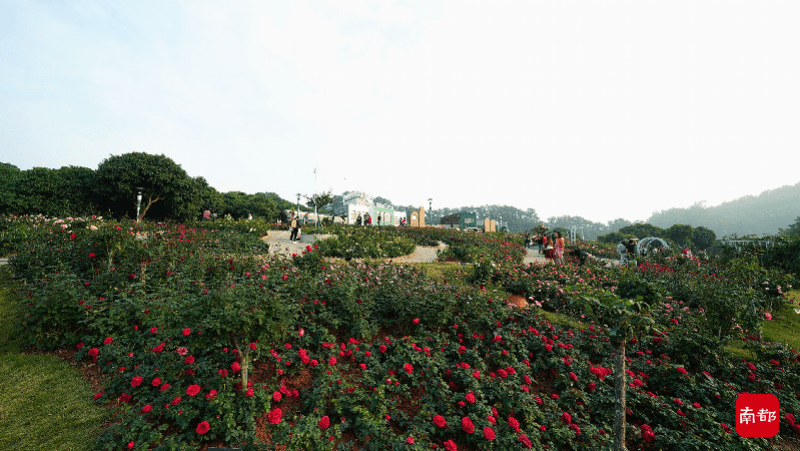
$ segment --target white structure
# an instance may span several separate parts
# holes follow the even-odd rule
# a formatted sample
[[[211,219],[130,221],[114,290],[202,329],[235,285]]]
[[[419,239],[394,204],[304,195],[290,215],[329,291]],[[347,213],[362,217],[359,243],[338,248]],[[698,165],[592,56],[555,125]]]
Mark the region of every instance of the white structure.
[[[347,208],[347,224],[357,224],[357,219],[360,214],[362,222],[368,213],[372,218],[372,225],[377,226],[377,221],[379,216],[382,218],[380,226],[389,225],[399,226],[402,219],[406,218],[406,213],[393,210],[390,206],[381,204],[375,204],[372,196],[362,192],[351,192],[342,198],[343,203]]]

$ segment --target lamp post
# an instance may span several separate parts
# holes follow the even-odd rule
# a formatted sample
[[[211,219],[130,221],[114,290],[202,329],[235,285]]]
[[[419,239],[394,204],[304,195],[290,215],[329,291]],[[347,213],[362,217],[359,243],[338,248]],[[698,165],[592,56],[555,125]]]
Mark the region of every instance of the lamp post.
[[[431,223],[433,222],[432,211],[432,198],[430,198],[428,199],[429,203],[429,214],[431,217]]]
[[[299,218],[299,202],[301,195],[300,193],[297,193],[297,201],[296,214]]]
[[[143,188],[141,187],[137,187],[137,197],[136,195],[137,205],[136,222],[138,223],[140,219],[139,217],[140,215],[140,209],[142,197],[142,192]]]

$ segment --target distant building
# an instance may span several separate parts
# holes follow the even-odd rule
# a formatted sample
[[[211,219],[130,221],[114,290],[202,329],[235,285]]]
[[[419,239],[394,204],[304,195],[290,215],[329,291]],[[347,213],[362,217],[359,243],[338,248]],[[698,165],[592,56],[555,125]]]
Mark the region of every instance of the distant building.
[[[377,226],[378,224],[377,220],[379,215],[381,216],[381,226],[399,226],[402,219],[406,218],[406,213],[403,211],[396,211],[388,205],[374,203],[374,197],[362,192],[350,192],[341,198],[343,203],[347,209],[347,224],[356,224],[357,218],[360,214],[364,219],[367,213],[372,217],[372,225]]]

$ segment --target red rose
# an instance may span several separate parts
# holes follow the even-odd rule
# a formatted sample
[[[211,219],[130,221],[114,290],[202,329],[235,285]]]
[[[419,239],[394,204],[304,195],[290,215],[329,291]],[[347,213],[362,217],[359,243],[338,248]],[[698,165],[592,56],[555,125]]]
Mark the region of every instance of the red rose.
[[[94,395],[94,400],[98,400],[101,396],[105,394],[104,392],[98,392],[98,393]]]
[[[420,320],[417,318],[415,318],[412,320],[413,324],[418,324]]]
[[[330,425],[330,421],[328,416],[323,416],[319,422],[318,423],[319,427],[323,430],[327,429]]]
[[[451,440],[449,440],[444,443],[444,444],[447,451],[457,451],[457,447],[456,443]]]
[[[191,329],[189,328],[185,328],[184,330],[183,328],[182,334],[185,336],[189,336],[191,333]]]
[[[160,389],[161,392],[163,392],[169,389],[170,388],[170,384],[163,384]]]
[[[488,427],[484,427],[483,429],[483,433],[486,440],[491,441],[495,439],[495,433],[492,428]]]
[[[151,381],[151,385],[154,386],[158,386],[161,384],[161,380],[158,376]]]
[[[518,433],[520,429],[519,428],[520,424],[519,423],[515,418],[511,417],[508,418],[508,423],[511,428],[513,429]]]
[[[572,420],[570,414],[566,412],[563,412],[561,416],[562,421],[566,423],[566,424],[570,424]]]
[[[532,448],[532,444],[529,438],[524,434],[519,434],[518,439],[526,449],[530,449]]]
[[[239,372],[241,368],[239,363],[235,361],[231,364],[231,366],[232,372],[235,373]]]
[[[268,415],[270,423],[273,424],[279,424],[281,420],[282,416],[282,410],[279,408],[275,408],[274,410],[270,411]]]
[[[414,444],[415,442],[416,441],[412,438],[414,437],[409,436],[406,441],[409,444]]]
[[[185,393],[191,397],[192,397],[196,396],[201,390],[201,386],[194,384],[188,387]]]
[[[410,376],[413,372],[413,366],[410,364],[406,363],[405,365],[404,363],[404,369]]]
[[[443,428],[447,427],[446,424],[446,420],[440,415],[434,415],[433,420],[434,424],[438,427]]]
[[[467,433],[470,434],[474,433],[475,428],[473,422],[467,417],[463,417],[461,422],[462,424],[462,430]]]
[[[157,346],[152,349],[153,352],[158,353],[162,352],[165,344],[164,341]]]
[[[142,408],[142,412],[144,413],[148,413],[148,412],[152,411],[152,406],[149,404]]]
[[[133,387],[137,387],[142,384],[143,378],[139,376],[138,376],[134,377],[133,377],[130,384]]]
[[[465,397],[466,400],[471,403],[475,403],[476,399],[473,393],[471,392],[469,392]]]
[[[151,334],[156,334],[157,332],[157,327],[152,327],[150,330]]]
[[[174,406],[181,402],[181,397],[177,396],[172,400],[170,404],[173,406]]]
[[[217,394],[217,390],[211,390],[206,396],[206,398],[210,400],[215,398]]]
[[[93,348],[88,351],[88,355],[94,358],[96,358],[99,354],[99,349],[97,348]]]
[[[187,356],[184,361],[185,361],[185,364],[192,364],[195,362],[195,358],[192,356]]]
[[[202,435],[206,433],[210,430],[210,426],[208,422],[206,421],[202,421],[204,422],[199,423],[196,429],[196,433],[200,435]]]

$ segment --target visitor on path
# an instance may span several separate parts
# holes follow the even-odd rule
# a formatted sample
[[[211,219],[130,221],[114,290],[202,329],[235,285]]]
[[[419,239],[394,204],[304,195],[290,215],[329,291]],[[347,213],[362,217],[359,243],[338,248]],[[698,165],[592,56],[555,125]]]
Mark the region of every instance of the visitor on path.
[[[370,214],[368,212],[366,215],[366,224],[369,226],[373,225],[372,224],[372,219]]]
[[[296,216],[293,216],[290,225],[290,231],[291,229],[290,237],[290,241],[293,242],[297,239],[298,231],[298,227],[299,223]]]
[[[357,226],[361,226],[363,221],[362,214],[361,216],[360,212],[356,220],[356,224]]]
[[[543,253],[544,241],[543,237],[541,234],[537,234],[534,238],[534,243],[538,245],[538,251],[540,255]]]
[[[296,238],[296,242],[297,240],[298,242],[301,240],[302,232],[302,228],[301,224],[298,223]]]
[[[545,242],[544,253],[546,260],[549,261],[553,260],[555,257],[555,251],[552,238],[548,241],[547,237],[544,237]]]
[[[626,264],[631,262],[635,265],[638,263],[635,259],[636,254],[636,250],[637,238],[630,238],[625,245],[626,251]]]
[[[627,249],[624,240],[621,240],[619,244],[617,246],[617,252],[618,250],[620,260],[619,261],[619,265],[625,265],[627,262]]]
[[[527,250],[530,248],[531,244],[531,239],[530,235],[528,231],[526,231],[524,237],[525,249]]]
[[[548,247],[549,244],[548,239],[546,235],[542,235],[542,243],[541,250],[543,250],[546,256],[546,251]]]
[[[563,263],[563,258],[565,245],[565,241],[560,232],[556,232],[555,248],[556,260],[559,263]]]
[[[406,222],[405,218],[402,218],[400,222],[400,224],[403,228],[406,224]]]

